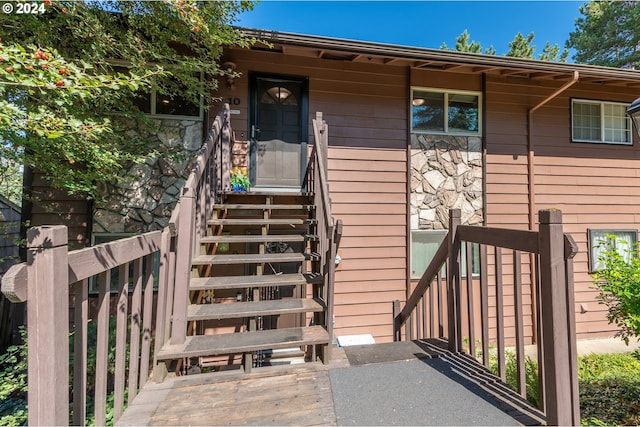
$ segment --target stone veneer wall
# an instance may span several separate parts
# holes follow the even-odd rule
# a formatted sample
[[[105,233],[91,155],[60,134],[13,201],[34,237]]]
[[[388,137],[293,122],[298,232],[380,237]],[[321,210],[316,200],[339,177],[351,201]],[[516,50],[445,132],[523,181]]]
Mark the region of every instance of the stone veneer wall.
[[[411,140],[411,230],[440,230],[448,228],[449,208],[459,208],[462,212],[462,223],[468,225],[483,225],[483,175],[482,142],[481,137],[413,134]]]
[[[177,155],[162,157],[150,158],[144,163],[133,165],[121,173],[123,178],[119,183],[104,186],[101,190],[101,197],[94,210],[92,232],[97,233],[141,233],[161,229],[167,226],[171,213],[179,198],[181,190],[191,170],[191,165],[195,159],[194,154],[201,146],[203,141],[203,121],[194,119],[175,119],[157,119],[158,125],[154,131],[144,131],[137,129],[130,129],[129,134],[144,137],[160,152],[175,151]]]

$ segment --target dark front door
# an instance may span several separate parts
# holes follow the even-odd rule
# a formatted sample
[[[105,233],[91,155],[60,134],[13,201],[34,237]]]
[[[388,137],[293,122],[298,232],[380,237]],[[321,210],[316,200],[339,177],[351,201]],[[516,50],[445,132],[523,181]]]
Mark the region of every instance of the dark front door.
[[[252,76],[252,110],[250,115],[251,143],[251,163],[252,179],[254,187],[300,187],[303,163],[306,158],[306,83],[304,79],[258,76]]]

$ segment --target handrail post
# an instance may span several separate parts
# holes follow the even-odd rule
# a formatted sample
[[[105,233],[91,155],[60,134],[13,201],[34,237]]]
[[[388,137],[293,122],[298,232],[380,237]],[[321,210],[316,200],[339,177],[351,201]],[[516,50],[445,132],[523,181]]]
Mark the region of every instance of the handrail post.
[[[460,269],[458,257],[460,252],[460,243],[456,236],[456,232],[457,226],[461,224],[461,209],[450,209],[449,214],[449,223],[448,242],[449,246],[448,255],[447,299],[448,311],[448,349],[453,352],[459,352],[462,346],[461,327],[460,288]]]
[[[30,228],[27,233],[28,263],[29,267],[27,312],[28,318],[28,425],[69,425],[69,323],[68,306],[69,302],[68,251],[67,226],[44,226]]]
[[[231,190],[230,177],[231,151],[231,145],[232,137],[230,123],[230,108],[228,103],[223,104],[222,120],[222,124],[220,132],[221,152],[220,166],[221,170],[221,192],[227,192]]]
[[[186,319],[187,311],[187,306],[189,302],[189,282],[191,275],[191,259],[193,250],[194,224],[195,200],[195,192],[193,188],[183,188],[183,194],[180,199],[180,213],[178,227],[178,234],[174,296],[173,312],[171,334],[171,344],[181,344],[185,342],[187,323]]]
[[[400,300],[394,300],[393,303],[393,341],[402,341],[401,334],[401,325],[399,324],[399,320],[398,316],[399,316],[401,311],[400,306]]]
[[[542,338],[544,369],[544,383],[546,402],[547,425],[569,425],[574,424],[572,404],[572,386],[571,379],[576,377],[575,373],[570,372],[574,365],[570,361],[569,341],[576,338],[570,336],[567,323],[568,315],[567,303],[568,293],[565,273],[564,236],[562,228],[562,212],[558,210],[540,210],[539,216],[540,284],[540,293]]]

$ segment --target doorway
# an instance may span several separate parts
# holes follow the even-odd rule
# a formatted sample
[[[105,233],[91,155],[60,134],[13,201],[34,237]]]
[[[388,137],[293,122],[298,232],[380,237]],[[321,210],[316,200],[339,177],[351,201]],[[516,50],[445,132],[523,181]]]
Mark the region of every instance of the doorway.
[[[255,74],[251,78],[251,104],[249,129],[250,133],[250,177],[253,187],[258,189],[299,189],[306,166],[307,150],[307,122],[308,108],[307,78]]]

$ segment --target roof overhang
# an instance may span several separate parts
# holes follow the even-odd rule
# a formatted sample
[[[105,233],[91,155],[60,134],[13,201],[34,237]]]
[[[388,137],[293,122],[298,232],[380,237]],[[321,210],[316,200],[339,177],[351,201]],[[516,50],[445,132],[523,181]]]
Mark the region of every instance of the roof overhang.
[[[640,89],[640,71],[589,65],[552,62],[528,59],[405,46],[299,34],[265,30],[239,28],[246,35],[270,43],[257,43],[253,49],[277,52],[284,54],[358,63],[379,64],[424,69],[476,74],[483,73],[501,76],[514,76],[537,80],[565,81],[573,79],[574,72],[578,70],[580,82]]]

